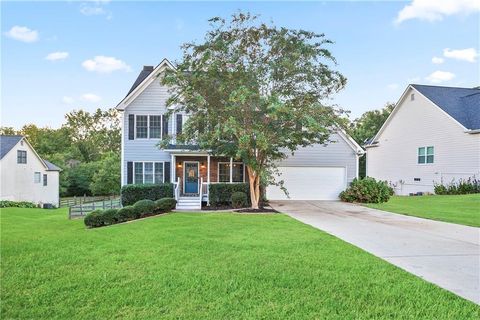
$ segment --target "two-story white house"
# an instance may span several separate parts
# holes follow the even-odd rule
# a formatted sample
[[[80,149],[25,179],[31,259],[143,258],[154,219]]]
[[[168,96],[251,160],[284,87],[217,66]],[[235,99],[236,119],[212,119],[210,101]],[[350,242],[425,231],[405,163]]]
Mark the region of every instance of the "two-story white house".
[[[175,67],[165,58],[157,67],[145,66],[125,97],[116,107],[123,114],[121,159],[122,175],[122,185],[131,184],[173,182],[178,192],[178,207],[200,208],[202,201],[208,202],[208,186],[213,183],[232,183],[245,182],[247,178],[243,163],[234,159],[210,154],[194,145],[178,145],[174,143],[162,150],[157,145],[164,135],[175,136],[182,131],[182,127],[188,119],[188,115],[174,110],[170,116],[166,116],[166,101],[169,95],[168,88],[161,84],[158,76],[167,68]],[[327,145],[314,145],[300,150],[280,163],[279,167],[285,187],[289,190],[290,199],[306,200],[325,199],[338,199],[338,195],[358,174],[358,157],[363,154],[364,150],[342,131],[339,131],[330,138],[333,142]],[[286,199],[286,195],[278,187],[267,187],[267,196],[270,200]]]
[[[434,86],[413,84],[408,86],[400,98],[391,114],[379,131],[366,147],[367,151],[367,175],[382,180],[390,182],[398,195],[406,195],[419,192],[434,192],[434,184],[446,184],[471,177],[480,178],[480,90],[476,88],[465,88]]]
[[[0,138],[0,200],[23,201],[27,201],[32,202],[41,206],[45,204],[50,204],[59,207],[59,173],[61,169],[53,164],[41,158],[32,147],[25,137],[17,135],[13,136],[1,135]]]

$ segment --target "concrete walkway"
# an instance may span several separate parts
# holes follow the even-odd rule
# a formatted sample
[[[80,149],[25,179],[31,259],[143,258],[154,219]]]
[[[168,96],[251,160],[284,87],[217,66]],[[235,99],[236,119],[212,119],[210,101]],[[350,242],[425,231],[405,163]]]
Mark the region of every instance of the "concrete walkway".
[[[476,228],[401,215],[368,208],[362,206],[332,201],[272,201],[271,206],[277,210],[283,212],[300,221],[327,232],[428,281],[480,305],[480,229]]]

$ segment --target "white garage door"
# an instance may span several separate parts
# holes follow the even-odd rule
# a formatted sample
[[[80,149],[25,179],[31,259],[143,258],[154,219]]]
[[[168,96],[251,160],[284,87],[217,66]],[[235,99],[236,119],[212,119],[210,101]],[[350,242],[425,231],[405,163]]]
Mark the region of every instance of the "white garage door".
[[[270,185],[267,189],[267,199],[272,200],[338,200],[338,194],[346,188],[346,173],[344,167],[280,167],[278,168],[282,175],[276,179],[284,181],[284,186],[289,192],[289,199],[279,187]]]

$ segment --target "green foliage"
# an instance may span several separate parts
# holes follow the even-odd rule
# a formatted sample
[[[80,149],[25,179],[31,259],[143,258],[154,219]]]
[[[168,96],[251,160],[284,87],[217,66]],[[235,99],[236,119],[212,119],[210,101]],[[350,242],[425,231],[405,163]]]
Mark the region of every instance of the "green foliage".
[[[156,206],[154,201],[147,199],[143,199],[145,200],[140,200],[136,202],[133,206],[137,212],[138,215],[139,213],[141,217],[147,216],[154,213],[156,209]]]
[[[121,222],[137,219],[140,217],[140,214],[138,210],[132,206],[126,206],[118,210],[117,217],[118,215],[118,221]]]
[[[39,207],[34,203],[25,201],[14,201],[4,200],[0,200],[0,208],[12,207],[23,208],[35,208]]]
[[[161,213],[168,212],[176,208],[176,200],[173,198],[161,198],[163,199],[156,200],[155,203],[155,210],[157,213]]]
[[[480,193],[480,181],[473,177],[466,179],[461,179],[458,181],[453,181],[450,183],[445,185],[443,184],[434,184],[434,190],[435,194],[440,195],[456,195],[467,194]]]
[[[86,226],[91,228],[100,227],[104,225],[103,214],[103,210],[98,209],[91,212],[86,215],[84,219],[84,223]]]
[[[211,27],[202,43],[187,43],[183,45],[183,58],[174,70],[168,70],[162,80],[164,84],[171,86],[173,92],[167,104],[176,106],[189,114],[189,118],[178,141],[186,143],[194,141],[204,150],[242,160],[247,166],[250,181],[255,185],[251,195],[252,207],[258,206],[260,196],[258,189],[261,182],[272,178],[272,168],[276,167],[276,160],[282,159],[299,147],[327,141],[343,111],[325,104],[331,96],[345,87],[346,79],[332,67],[337,63],[327,47],[333,43],[323,35],[313,32],[278,27],[260,22],[257,17],[248,13],[236,13],[228,20],[217,17],[210,19]],[[162,146],[168,144],[170,136],[162,140]]]
[[[97,171],[95,171],[90,185],[90,189],[93,195],[120,194],[121,178],[121,174],[120,163],[121,161],[119,153],[109,152],[103,159],[98,162],[98,167]]]
[[[92,181],[95,174],[99,168],[99,162],[92,162],[88,163],[82,163],[66,170],[66,175],[68,178],[67,194],[80,196],[85,195],[92,195],[90,187]]]
[[[231,199],[232,207],[235,208],[243,208],[247,206],[248,202],[248,198],[246,193],[244,192],[237,192],[239,191],[232,193]]]
[[[350,202],[369,203],[378,203],[387,202],[394,192],[392,188],[384,181],[378,181],[371,177],[367,177],[363,179],[354,179],[348,188],[340,193],[340,197],[342,201]]]
[[[126,206],[131,205],[135,203],[140,200],[147,199],[155,201],[156,200],[167,197],[173,197],[173,184],[169,183],[165,183],[163,184],[138,184],[124,185],[121,189],[121,198],[122,206]]]
[[[221,183],[209,184],[209,194],[210,204],[213,206],[229,205],[228,206],[232,205],[232,195],[236,192],[242,192],[249,196],[250,192],[249,183],[234,183],[236,184]],[[251,200],[247,198],[249,202]]]
[[[119,222],[118,209],[113,208],[111,209],[104,210],[102,214],[103,222],[104,225],[111,225],[116,223]]]

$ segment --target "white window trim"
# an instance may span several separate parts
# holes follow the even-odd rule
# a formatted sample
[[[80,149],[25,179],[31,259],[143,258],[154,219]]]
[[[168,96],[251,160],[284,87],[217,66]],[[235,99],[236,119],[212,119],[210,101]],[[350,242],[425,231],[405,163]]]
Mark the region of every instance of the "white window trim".
[[[421,146],[417,148],[417,154],[416,161],[417,165],[425,166],[426,165],[431,165],[435,164],[435,146],[429,145],[431,146]],[[419,150],[420,148],[424,148],[425,150],[425,162],[421,163],[420,163],[418,158],[420,157]],[[433,148],[433,154],[430,154],[430,156],[433,156],[433,161],[432,163],[428,163],[427,160],[428,155],[429,157],[428,150],[429,147]]]
[[[135,114],[134,119],[134,139],[137,140],[159,140],[163,139],[163,132],[164,118],[165,114],[153,114],[149,115],[145,114]],[[152,116],[160,116],[160,138],[151,138],[150,135],[150,117]],[[147,137],[145,138],[138,138],[137,135],[137,117],[139,116],[146,116],[147,118]]]
[[[42,183],[42,173],[40,172],[34,172],[34,182],[35,184],[39,184]],[[36,177],[37,179],[37,175],[39,179],[38,178],[38,182],[37,180]]]
[[[132,176],[133,174],[132,180],[133,178],[133,184],[144,184],[145,180],[145,163],[153,163],[153,184],[161,183],[165,183],[165,161],[134,161],[133,164],[133,171]],[[135,167],[137,163],[141,163],[142,165],[142,179],[141,183],[137,183],[136,178]],[[158,163],[160,163],[162,167],[162,181],[160,182],[156,182],[155,175],[155,169]]]
[[[243,181],[233,181],[233,176],[232,179],[232,183],[244,183],[245,181],[245,166],[243,162],[232,162],[232,166],[234,164],[241,164],[243,167]],[[217,165],[217,183],[229,183],[230,179],[226,182],[220,182],[219,175],[220,171],[219,168],[220,164],[225,164],[230,165],[230,162],[218,162]],[[230,170],[228,174],[230,175]]]

